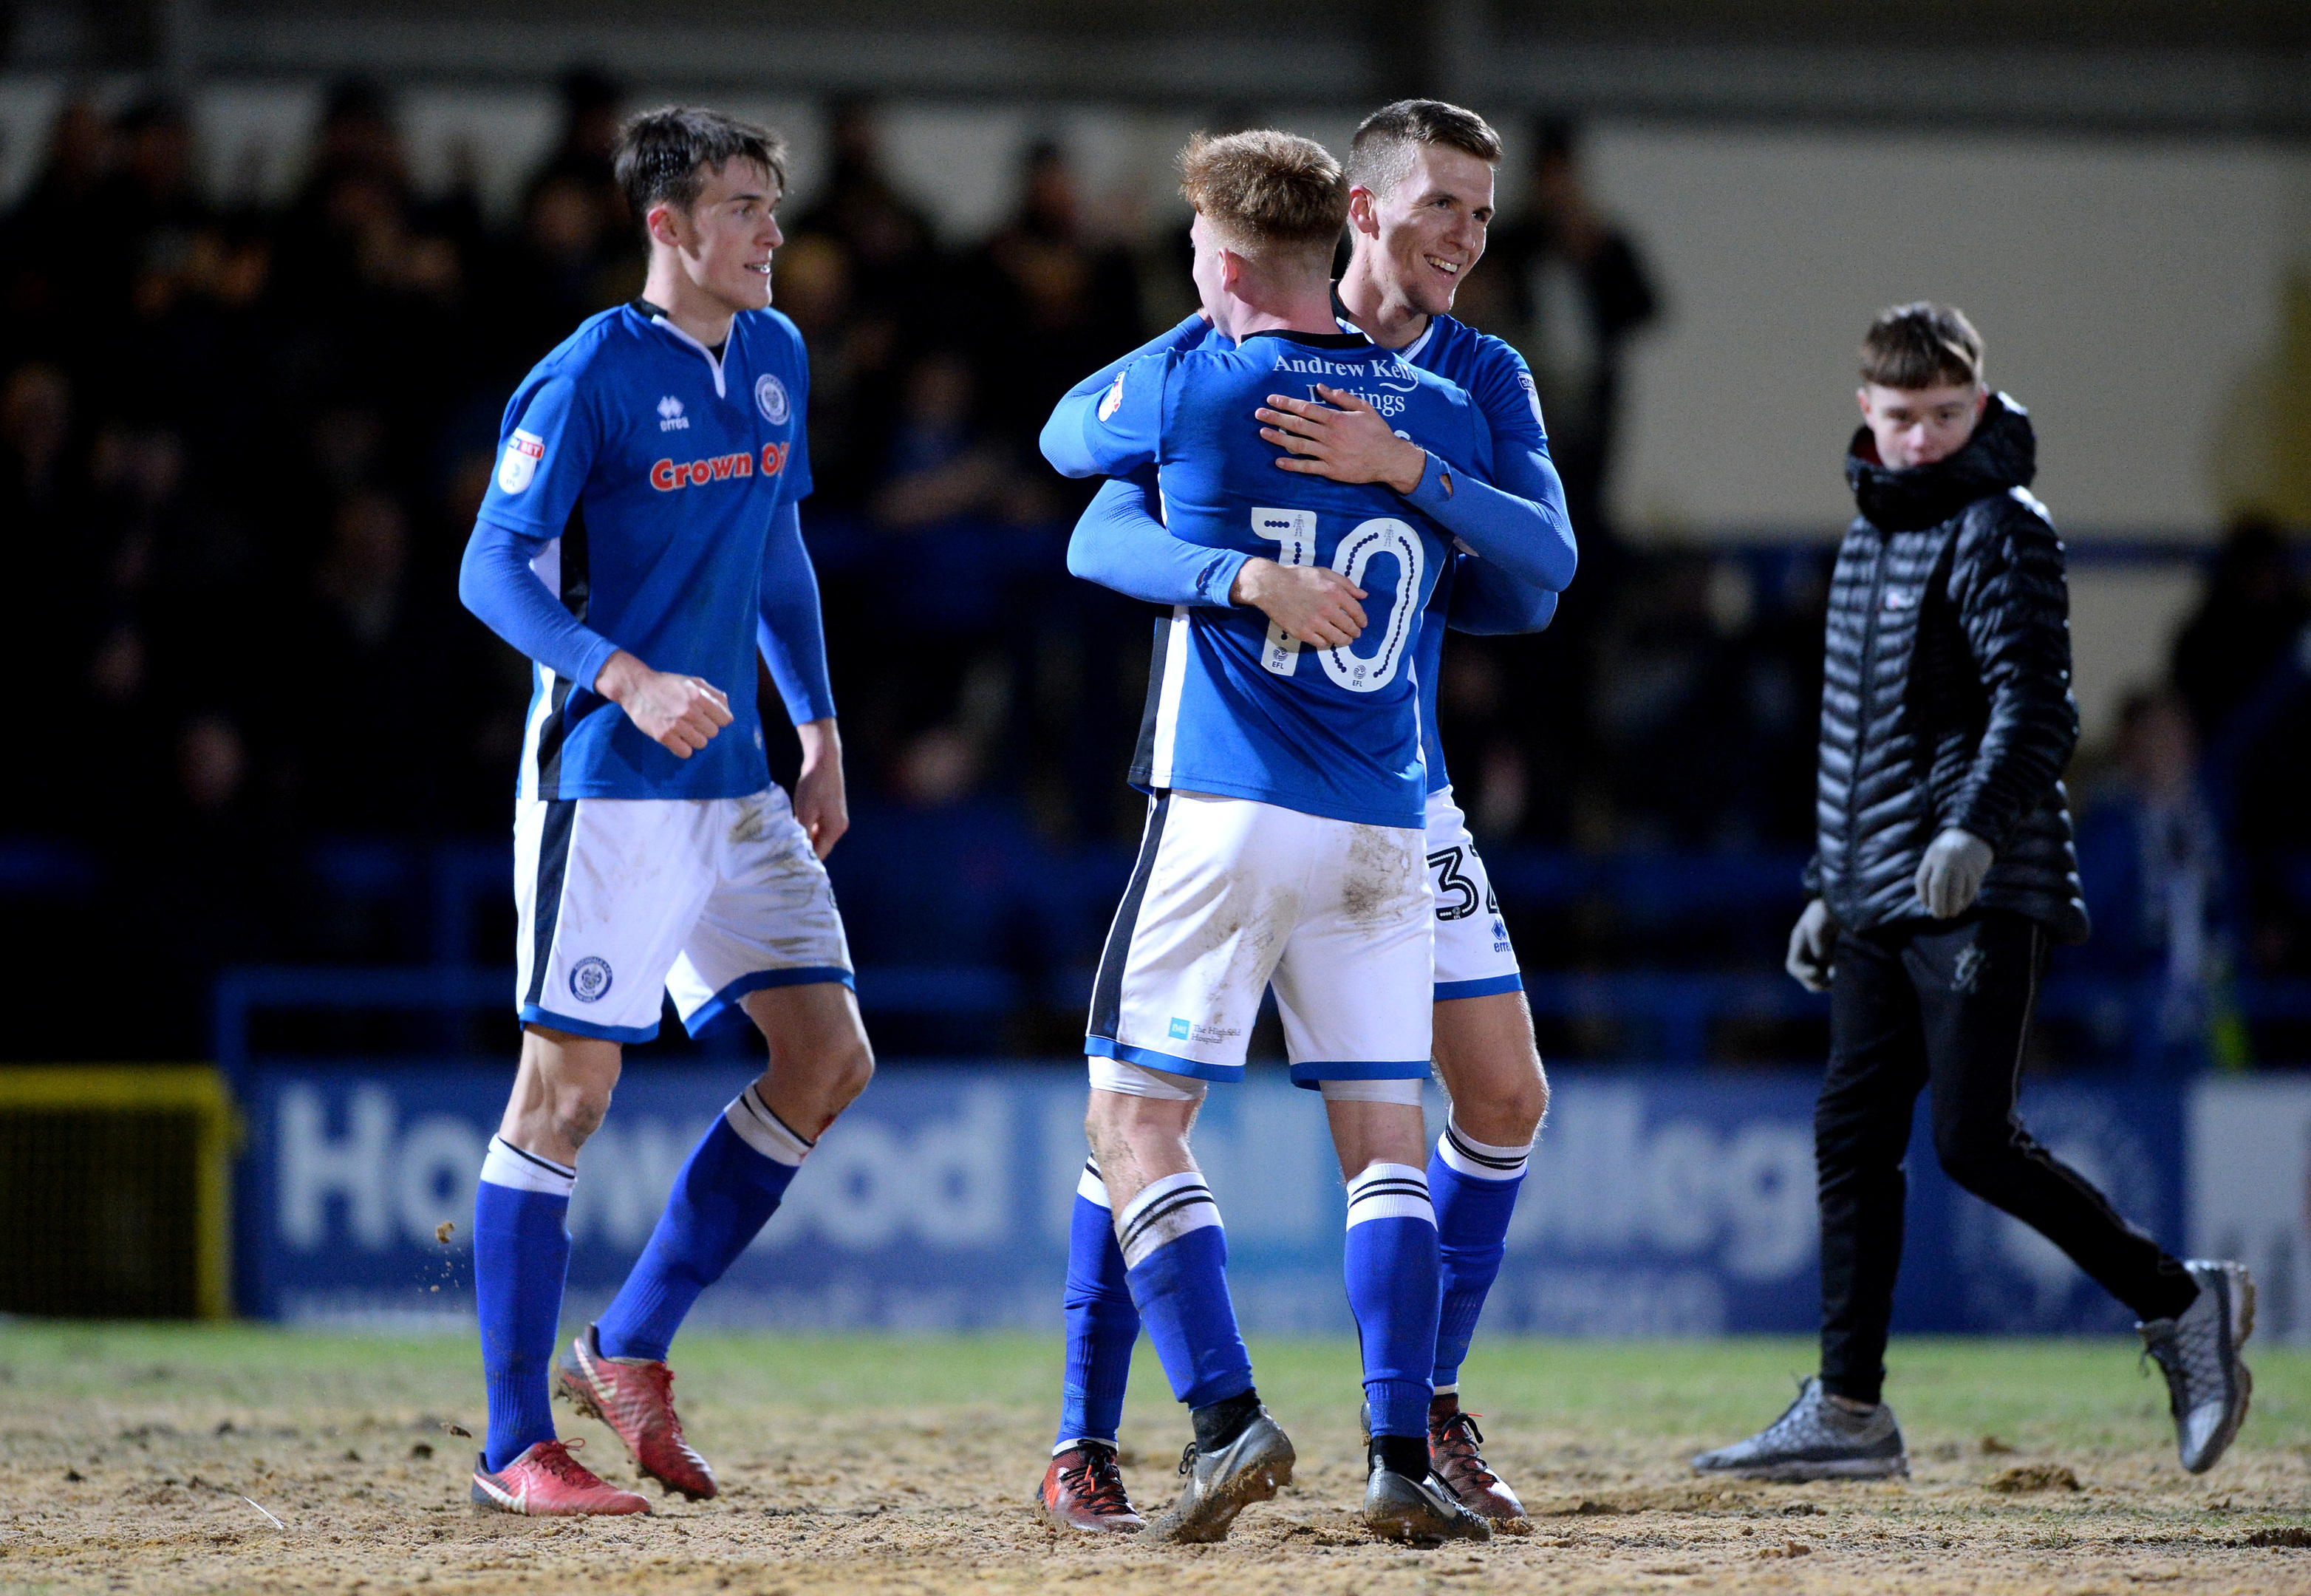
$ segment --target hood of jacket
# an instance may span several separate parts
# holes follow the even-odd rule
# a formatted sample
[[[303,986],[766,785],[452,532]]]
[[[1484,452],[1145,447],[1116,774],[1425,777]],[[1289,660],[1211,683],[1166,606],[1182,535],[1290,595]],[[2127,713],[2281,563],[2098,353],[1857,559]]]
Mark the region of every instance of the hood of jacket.
[[[1929,465],[1900,469],[1887,467],[1877,459],[1874,439],[1866,426],[1858,429],[1845,458],[1845,474],[1862,518],[1885,531],[1917,530],[1944,522],[1977,500],[2029,485],[2036,475],[2035,434],[2027,411],[2004,392],[1993,395],[1968,442],[1952,455]]]

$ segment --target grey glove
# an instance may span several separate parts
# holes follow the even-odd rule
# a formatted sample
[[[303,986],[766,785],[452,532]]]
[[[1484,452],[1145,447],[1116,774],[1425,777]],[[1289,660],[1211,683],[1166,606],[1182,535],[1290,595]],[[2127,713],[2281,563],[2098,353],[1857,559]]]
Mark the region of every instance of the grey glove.
[[[1995,856],[1989,844],[1962,828],[1951,827],[1941,832],[1925,851],[1914,884],[1915,894],[1933,919],[1946,921],[1964,912],[1975,901]]]
[[[1818,992],[1828,990],[1831,971],[1831,956],[1838,927],[1825,901],[1817,898],[1810,903],[1791,933],[1785,962],[1786,972],[1808,990]]]

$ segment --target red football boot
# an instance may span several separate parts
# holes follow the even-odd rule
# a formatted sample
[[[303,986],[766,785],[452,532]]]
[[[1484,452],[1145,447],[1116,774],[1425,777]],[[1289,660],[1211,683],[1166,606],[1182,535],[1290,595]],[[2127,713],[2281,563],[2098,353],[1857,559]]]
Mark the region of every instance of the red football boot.
[[[501,1470],[489,1471],[484,1455],[477,1455],[470,1495],[476,1507],[532,1516],[620,1515],[650,1513],[650,1505],[642,1496],[607,1485],[569,1455],[583,1441],[554,1439],[534,1443]]]
[[[1474,1421],[1479,1416],[1461,1410],[1455,1397],[1433,1400],[1428,1420],[1431,1470],[1460,1504],[1489,1522],[1496,1530],[1513,1534],[1530,1533],[1530,1525],[1521,1501],[1491,1469],[1479,1452],[1483,1438]]]
[[[693,1501],[716,1496],[719,1488],[709,1463],[687,1443],[671,1397],[673,1373],[665,1362],[615,1358],[601,1354],[596,1330],[589,1325],[556,1362],[556,1392],[571,1400],[580,1413],[600,1419],[614,1430],[633,1457],[640,1471]]]
[[[1116,1449],[1098,1443],[1080,1442],[1053,1457],[1036,1499],[1042,1516],[1057,1528],[1093,1533],[1116,1532],[1138,1533],[1146,1524],[1130,1503],[1121,1474]]]

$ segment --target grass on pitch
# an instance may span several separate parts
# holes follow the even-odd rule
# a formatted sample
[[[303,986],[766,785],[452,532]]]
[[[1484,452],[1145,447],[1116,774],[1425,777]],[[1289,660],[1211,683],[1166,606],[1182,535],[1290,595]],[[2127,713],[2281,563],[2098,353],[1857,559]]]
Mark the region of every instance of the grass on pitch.
[[[0,1387],[41,1401],[134,1403],[140,1391],[180,1403],[191,1391],[219,1410],[321,1398],[333,1408],[417,1409],[482,1428],[477,1348],[459,1337],[391,1338],[239,1326],[91,1325],[0,1322]],[[1494,1424],[1639,1437],[1733,1439],[1774,1418],[1814,1363],[1810,1339],[1752,1337],[1714,1341],[1482,1339],[1462,1376],[1466,1400]],[[699,1334],[684,1338],[675,1356],[686,1387],[734,1403],[824,1410],[1057,1409],[1058,1339],[1015,1334],[958,1336]],[[2146,1418],[2164,1423],[2164,1383],[2141,1371],[2131,1339],[1897,1339],[1888,1355],[1888,1393],[1914,1449],[1937,1441],[1975,1444],[1986,1435],[2022,1448],[2107,1448],[2140,1444]],[[1254,1339],[1251,1347],[1262,1399],[1286,1421],[1352,1406],[1358,1393],[1356,1351],[1347,1340]],[[2311,1452],[2311,1351],[2249,1345],[2255,1399],[2243,1445]],[[1184,1426],[1144,1339],[1134,1369],[1130,1423],[1151,1448]]]

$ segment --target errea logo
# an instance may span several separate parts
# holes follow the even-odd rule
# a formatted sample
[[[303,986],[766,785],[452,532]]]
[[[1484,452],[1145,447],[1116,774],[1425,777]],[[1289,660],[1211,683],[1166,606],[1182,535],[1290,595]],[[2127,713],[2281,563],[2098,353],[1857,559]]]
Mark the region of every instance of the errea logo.
[[[660,419],[660,432],[688,429],[689,423],[684,413],[684,406],[677,397],[668,395],[662,397],[656,407]]]

